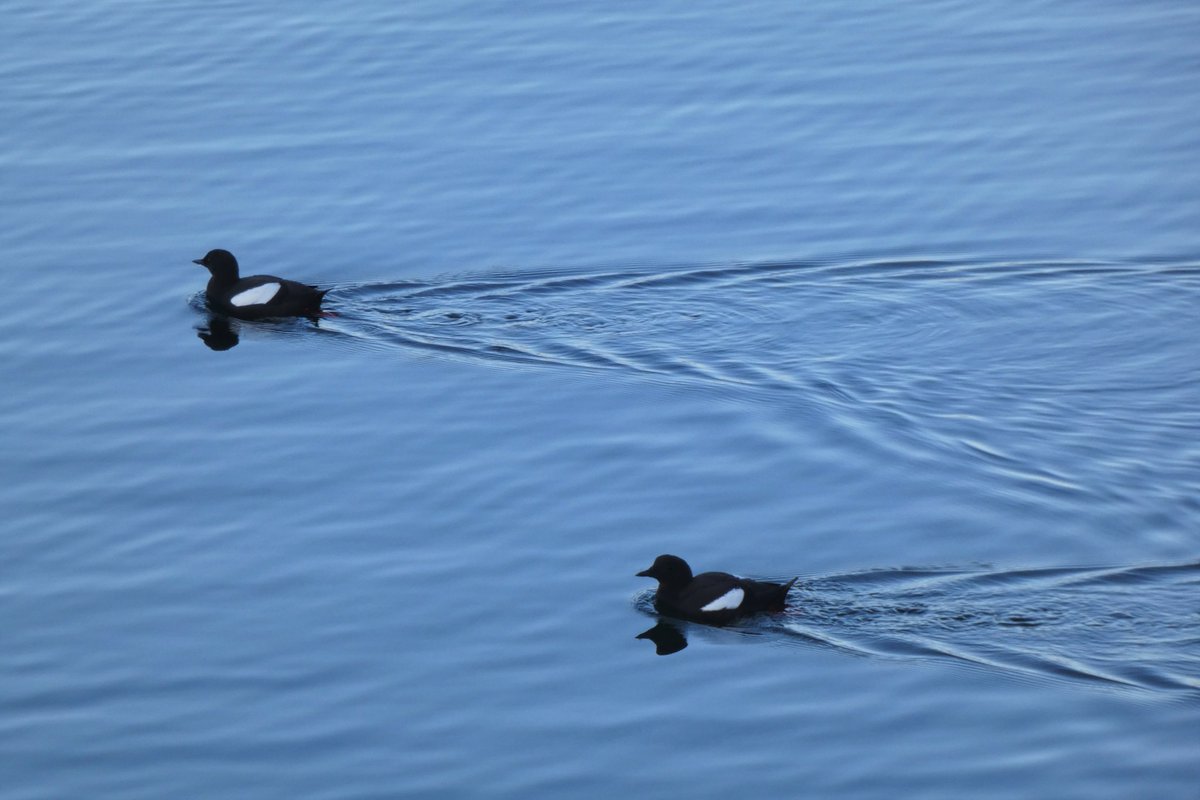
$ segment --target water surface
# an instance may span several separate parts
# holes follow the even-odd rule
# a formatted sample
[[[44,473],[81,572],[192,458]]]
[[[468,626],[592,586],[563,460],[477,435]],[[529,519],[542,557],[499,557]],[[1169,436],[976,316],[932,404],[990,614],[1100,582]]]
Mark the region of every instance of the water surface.
[[[7,301],[0,321],[3,530],[0,540],[0,777],[6,797],[729,797],[1193,797],[1200,782],[1200,537],[1200,319],[1199,12],[1183,3],[966,4],[952,1],[908,4],[696,4],[592,7],[356,3],[330,11],[282,10],[275,4],[9,4],[0,38],[0,164]],[[682,554],[698,568],[800,580],[788,613],[722,631],[658,620],[637,572],[663,551]],[[195,259],[214,246],[233,250],[246,268],[330,286],[331,320],[250,324],[208,319]]]

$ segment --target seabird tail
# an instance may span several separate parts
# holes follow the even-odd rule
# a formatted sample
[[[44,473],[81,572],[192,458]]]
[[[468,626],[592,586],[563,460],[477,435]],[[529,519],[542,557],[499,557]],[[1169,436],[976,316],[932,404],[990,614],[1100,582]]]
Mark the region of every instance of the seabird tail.
[[[798,580],[798,576],[793,578],[785,584],[781,586],[772,610],[779,612],[786,610],[788,594],[793,586]]]

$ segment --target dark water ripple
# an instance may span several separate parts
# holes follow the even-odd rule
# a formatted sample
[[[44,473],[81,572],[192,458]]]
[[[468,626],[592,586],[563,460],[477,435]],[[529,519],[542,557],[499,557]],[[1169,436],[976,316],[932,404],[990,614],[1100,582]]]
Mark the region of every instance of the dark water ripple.
[[[1170,565],[1105,568],[1063,568],[1002,571],[904,568],[802,579],[792,596],[795,608],[780,616],[759,618],[740,631],[783,643],[815,643],[862,656],[899,659],[945,659],[1040,679],[1062,679],[1123,689],[1178,692],[1200,699],[1200,610],[1195,601],[1200,583],[1200,562]],[[653,615],[649,591],[638,597],[637,606]],[[699,626],[678,624],[694,633]]]
[[[551,270],[337,287],[331,296],[341,316],[322,325],[370,346],[393,346],[477,360],[582,369],[614,369],[655,381],[690,382],[715,391],[818,407],[866,448],[898,448],[910,457],[962,462],[1031,497],[1087,496],[1092,502],[1138,502],[1153,497],[1168,516],[1193,507],[1200,492],[1193,467],[1200,455],[1193,432],[1200,431],[1200,351],[1188,320],[1200,319],[1200,267],[1193,263],[991,262],[927,259],[853,262],[787,262],[575,273]]]

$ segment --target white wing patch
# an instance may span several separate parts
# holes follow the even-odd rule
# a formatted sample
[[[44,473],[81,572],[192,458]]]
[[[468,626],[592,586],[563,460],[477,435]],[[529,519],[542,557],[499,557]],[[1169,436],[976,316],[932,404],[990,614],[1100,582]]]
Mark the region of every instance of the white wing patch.
[[[701,608],[701,612],[708,612],[737,609],[741,604],[745,595],[744,589],[736,587],[715,599]]]
[[[240,307],[267,303],[277,294],[282,285],[277,282],[270,282],[241,292],[231,298],[232,305]]]

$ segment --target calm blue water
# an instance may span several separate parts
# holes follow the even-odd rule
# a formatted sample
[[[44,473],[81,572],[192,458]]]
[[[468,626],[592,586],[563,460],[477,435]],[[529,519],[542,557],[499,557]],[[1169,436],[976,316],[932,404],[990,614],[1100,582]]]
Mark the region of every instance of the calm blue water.
[[[343,4],[338,11],[292,11],[273,3],[8,3],[0,36],[0,174],[6,313],[1,317],[0,784],[4,798],[724,797],[1196,798],[1200,759],[1200,6],[1183,3],[946,3],[899,4]],[[800,580],[788,613],[725,631],[658,620],[638,571],[666,551],[704,568]],[[196,258],[215,246],[233,250],[246,269],[328,285],[332,320],[246,324],[208,318]]]

